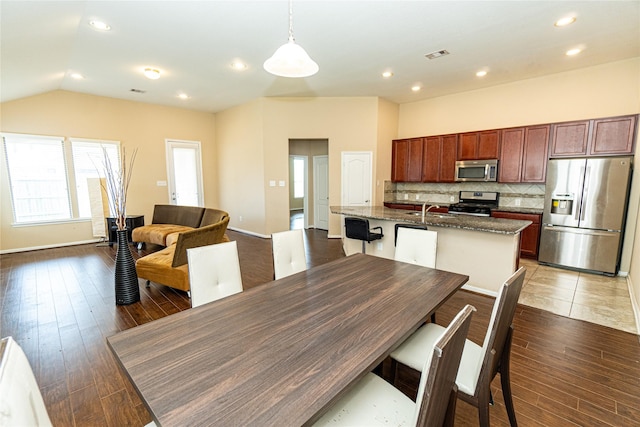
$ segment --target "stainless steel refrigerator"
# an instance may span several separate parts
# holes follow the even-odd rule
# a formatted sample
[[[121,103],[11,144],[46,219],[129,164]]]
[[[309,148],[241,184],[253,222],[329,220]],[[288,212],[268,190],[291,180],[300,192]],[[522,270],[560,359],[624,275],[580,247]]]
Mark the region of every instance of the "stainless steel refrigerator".
[[[547,171],[546,189],[540,241],[539,260],[540,262],[610,274],[616,274],[618,270],[631,174],[632,157],[611,157],[606,158],[556,159],[549,160]]]

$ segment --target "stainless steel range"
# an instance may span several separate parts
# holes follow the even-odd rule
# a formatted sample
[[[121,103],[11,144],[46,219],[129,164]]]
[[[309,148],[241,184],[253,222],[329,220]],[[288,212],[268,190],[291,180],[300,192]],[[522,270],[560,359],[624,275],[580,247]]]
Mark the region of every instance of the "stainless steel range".
[[[459,196],[459,202],[449,206],[449,213],[454,214],[478,216],[483,216],[487,217],[491,215],[491,210],[498,208],[499,193],[495,192],[486,192],[460,191]]]

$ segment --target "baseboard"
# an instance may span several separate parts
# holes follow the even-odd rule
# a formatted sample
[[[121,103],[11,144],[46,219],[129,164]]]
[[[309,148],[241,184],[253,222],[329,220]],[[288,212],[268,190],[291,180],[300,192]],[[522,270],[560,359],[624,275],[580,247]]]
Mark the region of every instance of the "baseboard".
[[[640,295],[635,295],[634,291],[634,287],[632,281],[631,276],[627,276],[627,283],[629,292],[636,325],[637,335],[640,336],[640,301],[637,299]]]
[[[328,235],[327,238],[332,239],[341,239],[342,237],[342,235]]]
[[[251,235],[256,237],[265,238],[271,238],[271,236],[257,233],[239,228],[235,227],[226,227],[230,230],[245,234]]]
[[[471,285],[466,284],[462,286],[462,289],[470,291],[476,293],[488,296],[495,298],[497,297],[497,292],[494,291],[490,291],[486,289],[476,287]]]
[[[38,250],[48,249],[62,247],[79,245],[102,242],[104,240],[101,238],[99,239],[94,239],[82,241],[63,243],[57,243],[55,244],[38,246],[22,248],[16,248],[12,249],[0,250],[0,254],[4,254],[24,252]]]

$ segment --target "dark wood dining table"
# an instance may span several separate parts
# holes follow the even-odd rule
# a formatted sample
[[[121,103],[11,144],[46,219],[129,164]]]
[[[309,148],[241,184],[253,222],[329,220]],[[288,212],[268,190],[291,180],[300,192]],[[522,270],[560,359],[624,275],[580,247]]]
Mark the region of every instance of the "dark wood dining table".
[[[157,423],[163,426],[291,426],[308,424],[317,419],[359,379],[378,365],[397,346],[421,325],[433,312],[468,280],[467,276],[363,254],[355,254],[245,291],[218,301],[184,311],[119,333],[108,338],[109,345]]]

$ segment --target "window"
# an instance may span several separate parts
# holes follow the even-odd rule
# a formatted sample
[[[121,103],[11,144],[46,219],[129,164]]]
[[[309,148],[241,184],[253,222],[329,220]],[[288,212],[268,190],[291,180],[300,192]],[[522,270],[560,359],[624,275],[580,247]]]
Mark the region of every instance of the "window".
[[[19,223],[71,219],[71,209],[64,152],[63,137],[50,137],[19,135],[4,135],[4,142],[15,221]]]
[[[293,161],[293,165],[294,173],[293,171],[294,181],[294,198],[304,198],[304,178],[305,170],[304,163],[304,158],[300,157],[294,157]]]
[[[78,218],[87,218],[91,217],[89,190],[87,182],[87,178],[93,178],[104,177],[104,154],[106,152],[111,164],[116,169],[119,165],[119,143],[113,142],[78,140],[72,139],[71,144],[78,211]]]
[[[8,134],[3,134],[6,161],[9,178],[15,223],[20,224],[71,220],[75,218],[89,218],[91,214],[87,178],[104,177],[104,156],[106,152],[114,168],[119,166],[120,147],[118,142],[108,141],[72,140],[70,145],[65,145],[64,138],[60,137]],[[66,159],[70,159],[69,166]]]

